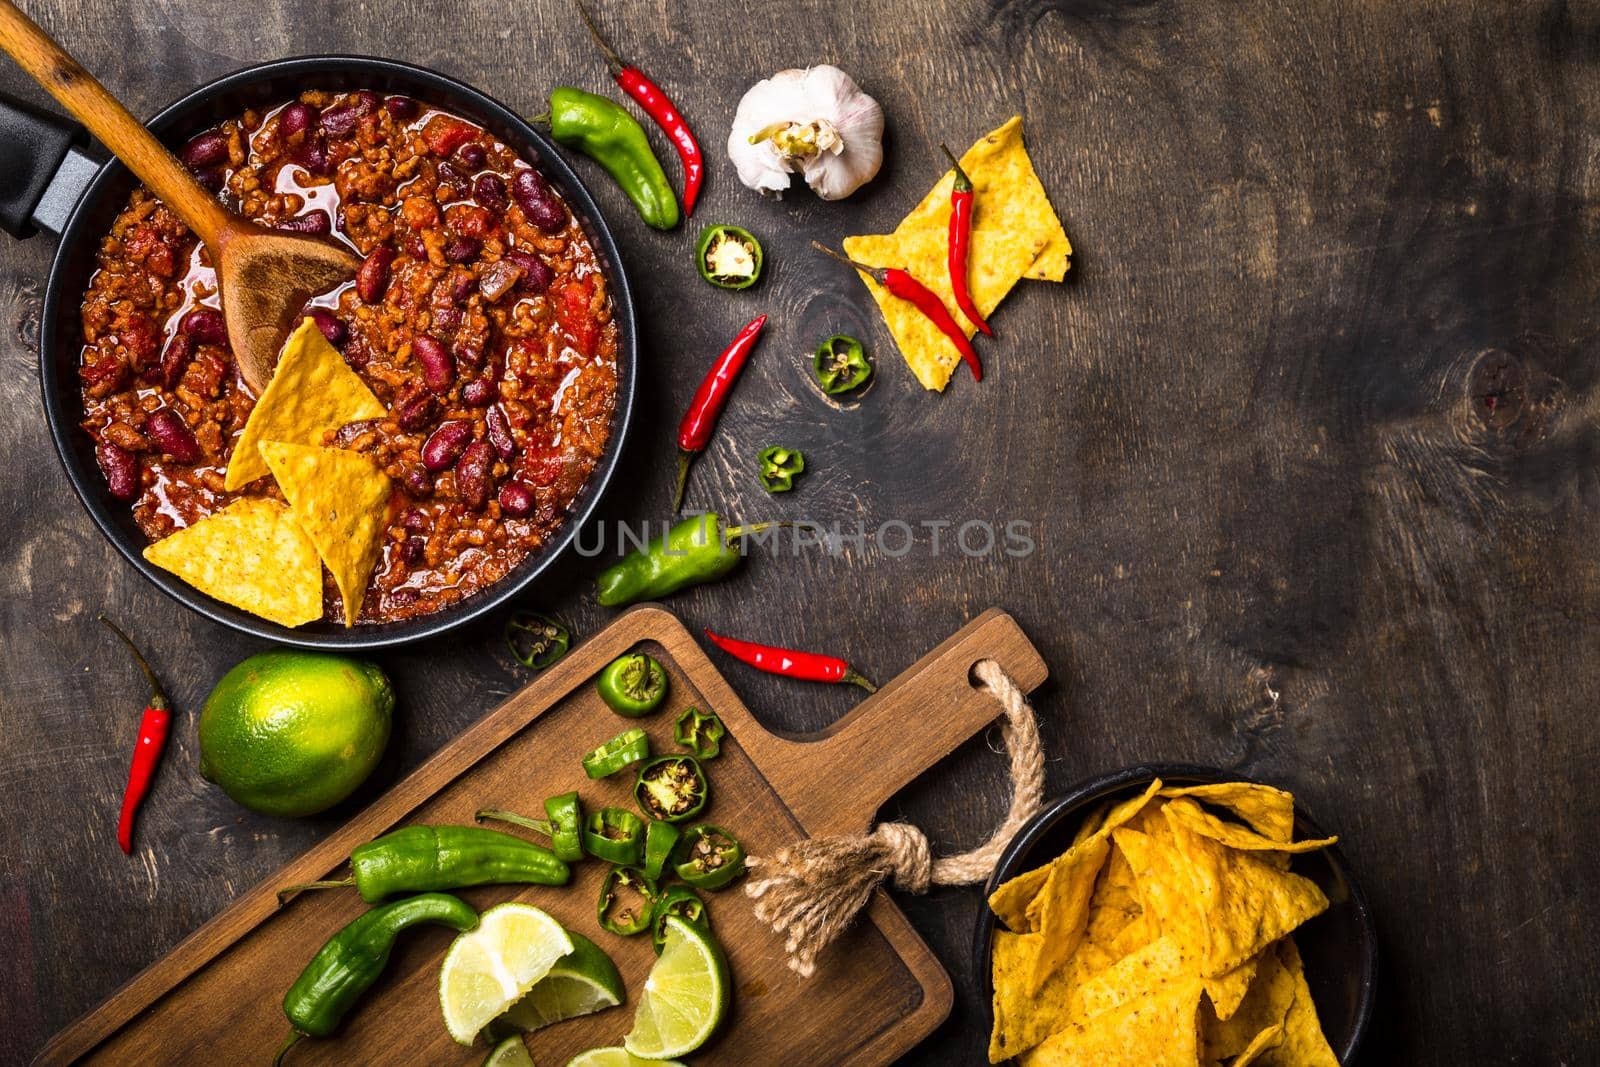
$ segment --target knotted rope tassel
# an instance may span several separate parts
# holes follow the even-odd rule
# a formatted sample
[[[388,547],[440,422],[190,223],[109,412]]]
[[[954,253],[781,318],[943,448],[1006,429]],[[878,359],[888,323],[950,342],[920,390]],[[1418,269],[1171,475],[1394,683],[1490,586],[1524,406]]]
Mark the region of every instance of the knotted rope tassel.
[[[1043,756],[1036,720],[1021,690],[994,660],[982,660],[974,667],[985,691],[999,701],[1003,709],[1002,736],[1009,753],[1014,792],[1006,818],[987,842],[969,852],[933,861],[927,837],[917,827],[901,822],[879,824],[868,834],[805,839],[780,849],[771,859],[749,861],[757,873],[744,889],[756,902],[754,913],[785,939],[789,967],[805,978],[814,974],[816,956],[850,924],[885,878],[897,888],[920,895],[932,885],[963,885],[981,882],[991,875],[1001,853],[1021,827],[1040,807],[1043,783]]]

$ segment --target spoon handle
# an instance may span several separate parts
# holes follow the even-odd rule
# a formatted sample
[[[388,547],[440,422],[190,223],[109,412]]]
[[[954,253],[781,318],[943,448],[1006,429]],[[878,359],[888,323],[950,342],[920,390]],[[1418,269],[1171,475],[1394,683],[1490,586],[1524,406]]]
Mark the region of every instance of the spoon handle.
[[[10,54],[18,64],[121,160],[217,254],[230,233],[234,220],[221,203],[194,181],[183,164],[103,87],[10,0],[0,0],[0,49]]]

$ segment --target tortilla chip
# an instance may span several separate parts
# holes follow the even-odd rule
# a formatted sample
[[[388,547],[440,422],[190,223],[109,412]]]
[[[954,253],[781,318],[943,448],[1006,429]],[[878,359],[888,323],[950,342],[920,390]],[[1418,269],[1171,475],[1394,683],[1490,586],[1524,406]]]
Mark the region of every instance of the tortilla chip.
[[[373,460],[362,454],[346,450],[264,440],[259,447],[291,509],[333,577],[342,598],[346,625],[354,626],[386,531],[392,482]]]
[[[1048,879],[1052,869],[1052,864],[1045,864],[1007,881],[997,888],[988,898],[988,905],[993,913],[1012,931],[1018,933],[1034,932],[1037,928],[1028,918],[1028,908],[1036,898]]]
[[[1022,1055],[1023,1067],[1192,1067],[1198,1063],[1197,1013],[1201,990],[1199,981],[1171,983],[1090,1019],[1072,1022],[1045,1042]]]
[[[1281,1042],[1284,1034],[1283,1024],[1277,1024],[1263,1029],[1233,1061],[1230,1067],[1248,1067],[1258,1059],[1267,1049],[1275,1047]]]
[[[999,1062],[1017,1056],[1042,1042],[1065,1026],[1076,1003],[1076,992],[1091,975],[1087,961],[1077,957],[1050,976],[1037,993],[1030,993],[1028,986],[1042,942],[1041,935],[996,931],[992,960],[994,996],[994,1021],[989,1052],[991,1062]]]
[[[1259,966],[1259,957],[1248,960],[1224,974],[1204,980],[1205,990],[1218,1020],[1227,1020],[1237,1011],[1256,976]]]
[[[1088,1019],[1115,1009],[1130,1000],[1147,995],[1180,978],[1191,974],[1195,961],[1186,956],[1186,947],[1169,937],[1159,937],[1123,957],[1111,966],[1098,972],[1076,991],[1073,1018]]]
[[[1255,980],[1233,1015],[1227,1020],[1218,1019],[1211,1005],[1203,1005],[1200,1014],[1203,1050],[1208,1061],[1231,1058],[1243,1054],[1262,1032],[1284,1024],[1294,1000],[1295,992],[1293,979],[1283,965],[1276,945],[1261,954]]]
[[[291,628],[320,618],[323,612],[321,570],[315,546],[294,520],[288,508],[274,500],[246,498],[234,502],[223,510],[144,548],[144,558],[174,574],[207,595],[281,625]]]
[[[1292,938],[1284,938],[1277,947],[1277,953],[1293,987],[1293,999],[1283,1023],[1282,1041],[1261,1054],[1257,1060],[1265,1067],[1339,1067],[1339,1060],[1325,1038],[1305,976],[1301,959]]]
[[[1269,838],[1243,826],[1228,823],[1206,811],[1189,798],[1177,798],[1167,802],[1163,809],[1167,817],[1180,823],[1191,832],[1211,838],[1231,848],[1246,851],[1273,851],[1287,853],[1302,853],[1324,848],[1337,842],[1337,837],[1304,840],[1297,842]]]
[[[1294,800],[1292,794],[1270,786],[1245,782],[1224,782],[1162,789],[1161,796],[1165,798],[1189,797],[1225,808],[1265,836],[1275,841],[1286,842],[1292,840],[1294,824]]]
[[[320,446],[325,432],[336,430],[350,422],[383,417],[387,410],[320,332],[312,319],[307,317],[287,341],[273,377],[257,401],[233,450],[225,476],[225,489],[233,491],[267,474],[270,469],[257,450],[260,442],[271,441]]]

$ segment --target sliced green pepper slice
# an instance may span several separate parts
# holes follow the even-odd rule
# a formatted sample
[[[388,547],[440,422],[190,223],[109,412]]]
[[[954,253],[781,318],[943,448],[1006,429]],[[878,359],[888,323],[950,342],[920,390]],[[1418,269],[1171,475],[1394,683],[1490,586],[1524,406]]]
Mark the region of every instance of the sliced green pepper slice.
[[[477,821],[491,820],[511,823],[544,835],[551,839],[551,849],[557,858],[565,862],[572,862],[582,859],[584,854],[581,835],[581,811],[576,791],[549,798],[544,802],[548,820],[539,820],[501,809],[483,809],[475,813]]]
[[[563,657],[571,646],[571,632],[565,625],[538,612],[518,611],[512,614],[505,627],[505,638],[512,655],[521,665],[534,669],[544,669]]]
[[[667,863],[678,843],[681,833],[677,826],[667,822],[653,820],[648,823],[645,836],[643,870],[645,875],[652,879],[660,878]]]
[[[643,729],[634,728],[620,734],[588,753],[582,760],[584,770],[590,779],[599,779],[618,772],[632,764],[648,757],[649,753],[648,737]]]
[[[597,692],[610,709],[621,716],[632,718],[641,717],[655,710],[666,696],[669,685],[668,676],[658,661],[644,653],[629,653],[614,660],[603,669],[596,682]]]
[[[792,489],[795,476],[805,470],[804,456],[800,451],[782,446],[774,446],[763,450],[758,457],[760,465],[759,478],[761,485],[770,493],[784,492]]]
[[[701,277],[712,284],[729,290],[742,290],[754,284],[760,276],[763,264],[763,252],[760,243],[746,230],[732,225],[713,225],[705,228],[700,234],[696,248],[696,264]]]
[[[683,858],[676,865],[675,870],[679,878],[692,887],[711,890],[721,889],[746,872],[745,852],[740,842],[725,830],[710,824],[696,824],[686,831],[680,844],[678,854]]]
[[[674,737],[677,744],[688,749],[700,761],[715,759],[720,753],[721,741],[726,735],[726,729],[717,714],[704,712],[695,707],[688,707],[676,721]]]
[[[638,869],[630,866],[615,866],[607,874],[602,884],[597,903],[597,918],[603,929],[620,936],[633,936],[643,932],[651,926],[654,902],[659,895],[655,882]]]
[[[709,930],[710,920],[704,904],[700,897],[687,887],[679,885],[667,889],[655,900],[650,919],[653,946],[657,956],[663,951],[665,936],[665,920],[668,915],[675,915],[703,930]]]
[[[855,338],[845,335],[835,335],[824,340],[817,348],[814,360],[815,373],[822,388],[829,395],[841,395],[859,388],[869,382],[874,370],[866,356],[862,343]]]
[[[709,788],[704,774],[696,760],[689,756],[667,756],[650,761],[640,770],[635,786],[635,797],[642,811],[652,819],[676,823],[690,819],[704,808],[709,795]]]
[[[600,859],[622,866],[637,865],[643,854],[644,821],[626,809],[607,807],[590,813],[584,823],[583,844],[588,853]]]

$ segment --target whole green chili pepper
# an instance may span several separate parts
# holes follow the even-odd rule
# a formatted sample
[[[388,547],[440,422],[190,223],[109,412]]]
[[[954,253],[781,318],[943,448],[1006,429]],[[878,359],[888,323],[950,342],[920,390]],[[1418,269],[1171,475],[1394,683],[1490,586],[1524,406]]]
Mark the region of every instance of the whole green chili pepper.
[[[644,600],[664,597],[684,588],[718,579],[728,574],[740,561],[742,553],[736,542],[741,538],[783,524],[770,522],[740,527],[723,528],[719,515],[709,512],[689,517],[674,525],[661,537],[656,538],[603,571],[597,579],[598,601],[602,606],[622,606]]]
[[[635,786],[634,794],[641,810],[651,819],[675,823],[685,821],[703,810],[709,797],[709,786],[701,768],[693,757],[677,755],[663,757],[650,761],[640,770]]]
[[[585,822],[583,838],[585,849],[591,855],[620,866],[638,865],[643,855],[644,821],[632,812],[622,808],[606,807],[590,813]]]
[[[692,925],[698,926],[703,930],[709,930],[710,920],[703,901],[689,888],[678,885],[667,888],[656,900],[652,908],[650,921],[652,933],[652,943],[657,956],[663,951],[665,936],[665,918],[669,915],[676,915]]]
[[[451,889],[487,884],[526,884],[563,885],[570,879],[570,868],[550,850],[520,837],[480,827],[416,825],[400,828],[351,850],[351,878],[314,882],[286,887],[278,892],[279,903],[301,890],[355,886],[365,902],[375,903],[395,893]]]
[[[740,842],[725,830],[711,824],[696,824],[686,831],[679,846],[678,855],[683,858],[675,865],[675,872],[685,883],[696,888],[714,890],[723,888],[746,871],[745,852]]]
[[[659,894],[655,882],[637,868],[625,866],[615,866],[607,874],[603,882],[597,902],[597,918],[603,929],[620,936],[632,936],[643,932],[651,926],[653,902]]]
[[[526,668],[544,669],[563,657],[570,648],[571,632],[565,625],[541,613],[528,611],[516,611],[508,619],[505,629],[506,642],[514,658]]]
[[[712,284],[729,290],[742,290],[754,284],[759,278],[763,263],[763,250],[758,240],[747,230],[733,225],[713,225],[705,228],[700,235],[696,248],[696,264],[701,277]]]
[[[647,825],[644,848],[643,871],[648,878],[656,879],[660,877],[680,838],[682,832],[672,823],[652,819]]]
[[[720,753],[721,740],[726,736],[726,728],[715,713],[703,712],[696,707],[688,707],[676,720],[674,738],[677,744],[688,749],[698,759],[703,761],[716,758]]]
[[[667,675],[659,662],[645,653],[629,653],[617,658],[603,669],[596,682],[597,692],[610,709],[621,716],[632,718],[641,717],[655,710],[666,696],[669,686]]]
[[[606,98],[573,87],[559,87],[551,92],[549,117],[552,137],[559,143],[583,152],[602,166],[631,200],[646,224],[661,230],[670,230],[679,223],[679,206],[674,192],[641,126],[622,106]]]
[[[501,809],[485,809],[477,811],[474,818],[481,820],[488,819],[512,823],[551,838],[551,847],[557,858],[567,862],[574,862],[583,858],[584,853],[581,839],[582,815],[577,792],[570,792],[548,798],[544,803],[547,819],[539,820]]]
[[[649,741],[644,729],[633,728],[614,737],[585,755],[582,761],[583,768],[590,779],[597,779],[609,776],[649,756]]]
[[[803,454],[798,450],[782,446],[772,446],[761,451],[758,456],[760,484],[770,493],[786,492],[793,488],[794,478],[806,469]]]
[[[830,395],[839,395],[850,392],[864,385],[872,377],[873,367],[866,357],[863,345],[858,339],[845,335],[835,335],[824,340],[817,348],[814,359],[814,369],[823,391]]]
[[[420,923],[439,923],[462,933],[478,925],[478,913],[459,898],[444,893],[427,893],[370,909],[333,935],[309,962],[284,996],[283,1009],[293,1029],[278,1052],[273,1064],[280,1065],[289,1048],[302,1037],[320,1038],[330,1036],[363,993],[376,981],[386,967],[395,940],[401,931]]]

